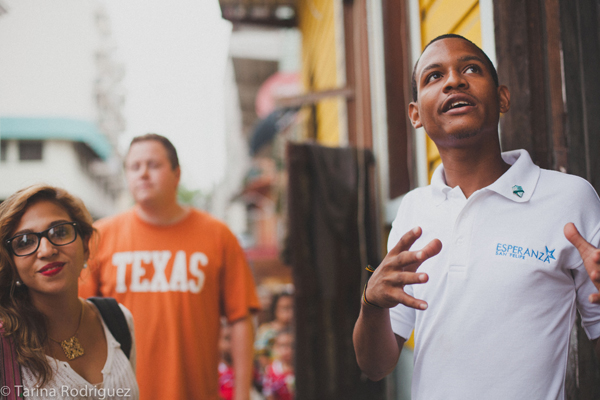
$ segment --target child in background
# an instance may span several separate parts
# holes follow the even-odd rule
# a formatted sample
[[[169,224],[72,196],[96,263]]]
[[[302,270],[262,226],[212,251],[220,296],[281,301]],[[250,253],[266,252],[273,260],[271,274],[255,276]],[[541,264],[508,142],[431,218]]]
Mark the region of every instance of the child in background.
[[[221,329],[219,343],[219,348],[221,359],[218,366],[219,374],[219,395],[222,400],[233,400],[234,378],[234,370],[232,365],[231,348],[231,328],[226,324],[222,324]]]
[[[273,351],[274,360],[266,367],[264,377],[263,386],[263,390],[266,400],[293,400],[295,392],[295,376],[293,367],[294,357],[294,336],[291,328],[286,328],[278,333],[274,340]]]
[[[254,346],[260,372],[263,373],[265,367],[272,361],[272,348],[274,339],[280,331],[288,329],[292,326],[294,318],[293,299],[293,295],[285,292],[274,295],[271,305],[272,321],[261,324],[258,329]]]

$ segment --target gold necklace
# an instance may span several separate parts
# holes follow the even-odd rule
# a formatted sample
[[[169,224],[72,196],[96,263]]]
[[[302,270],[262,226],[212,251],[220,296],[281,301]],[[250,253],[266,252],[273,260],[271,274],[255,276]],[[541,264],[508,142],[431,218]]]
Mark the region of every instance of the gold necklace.
[[[69,338],[62,341],[55,340],[48,335],[48,338],[53,341],[60,345],[66,357],[70,360],[77,358],[84,355],[84,350],[77,338],[77,334],[83,319],[84,309],[84,304],[80,300],[81,306],[81,310],[79,322],[76,330],[74,334]]]

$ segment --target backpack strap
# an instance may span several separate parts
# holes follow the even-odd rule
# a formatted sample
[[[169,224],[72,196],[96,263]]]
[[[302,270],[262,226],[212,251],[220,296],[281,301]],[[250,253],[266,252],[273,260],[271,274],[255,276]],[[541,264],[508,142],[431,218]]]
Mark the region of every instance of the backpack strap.
[[[0,391],[0,399],[13,400],[23,396],[18,393],[22,388],[22,378],[19,363],[18,365],[16,350],[12,337],[8,337],[4,336],[4,329],[0,322],[0,383],[2,386],[2,391]]]
[[[122,350],[128,358],[130,357],[132,342],[131,334],[124,314],[116,300],[110,297],[91,297],[86,300],[90,301],[96,306],[109,330],[114,337],[120,344]]]

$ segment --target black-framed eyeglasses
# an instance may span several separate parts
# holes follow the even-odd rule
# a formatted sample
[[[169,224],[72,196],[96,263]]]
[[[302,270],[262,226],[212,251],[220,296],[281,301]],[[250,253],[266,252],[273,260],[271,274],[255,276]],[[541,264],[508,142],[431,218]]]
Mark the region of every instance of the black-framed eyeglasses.
[[[44,231],[36,233],[37,232],[31,232],[17,235],[7,240],[6,239],[6,244],[15,256],[21,257],[30,255],[34,253],[38,250],[41,240],[43,237],[47,238],[50,243],[56,246],[63,246],[71,243],[75,241],[77,237],[77,222],[64,222],[51,227]]]

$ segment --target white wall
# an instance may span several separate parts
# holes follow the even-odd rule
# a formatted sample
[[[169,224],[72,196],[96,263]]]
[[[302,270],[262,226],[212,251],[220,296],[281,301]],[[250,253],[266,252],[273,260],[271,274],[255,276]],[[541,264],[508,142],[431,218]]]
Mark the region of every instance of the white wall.
[[[0,117],[80,119],[94,123],[98,122],[99,110],[96,100],[96,82],[100,76],[105,77],[96,57],[99,50],[107,48],[107,37],[102,35],[97,22],[97,13],[103,5],[102,0],[5,0],[8,12],[2,16],[0,27]],[[55,139],[44,142],[43,161],[18,161],[18,143],[14,140],[9,141],[8,160],[0,163],[0,198],[5,198],[18,189],[37,182],[43,182],[63,187],[81,198],[95,217],[110,215],[116,211],[115,200],[110,197],[96,178],[82,169],[73,142]],[[103,169],[117,183],[122,179],[117,168],[110,168]],[[120,164],[119,159],[112,159],[112,163]],[[114,135],[119,133],[118,129],[110,133]]]
[[[9,12],[3,16],[0,25],[0,106],[0,116],[55,116],[86,119],[94,122],[97,118],[93,87],[97,74],[94,55],[99,44],[100,36],[93,17],[99,3],[93,0],[13,0],[8,3]]]
[[[110,215],[117,211],[113,200],[107,196],[82,168],[72,142],[52,140],[43,143],[43,159],[39,161],[18,161],[18,141],[8,141],[7,160],[0,163],[1,180],[0,191],[0,199],[4,199],[21,188],[37,183],[45,183],[61,187],[81,198],[94,217],[100,217]]]

